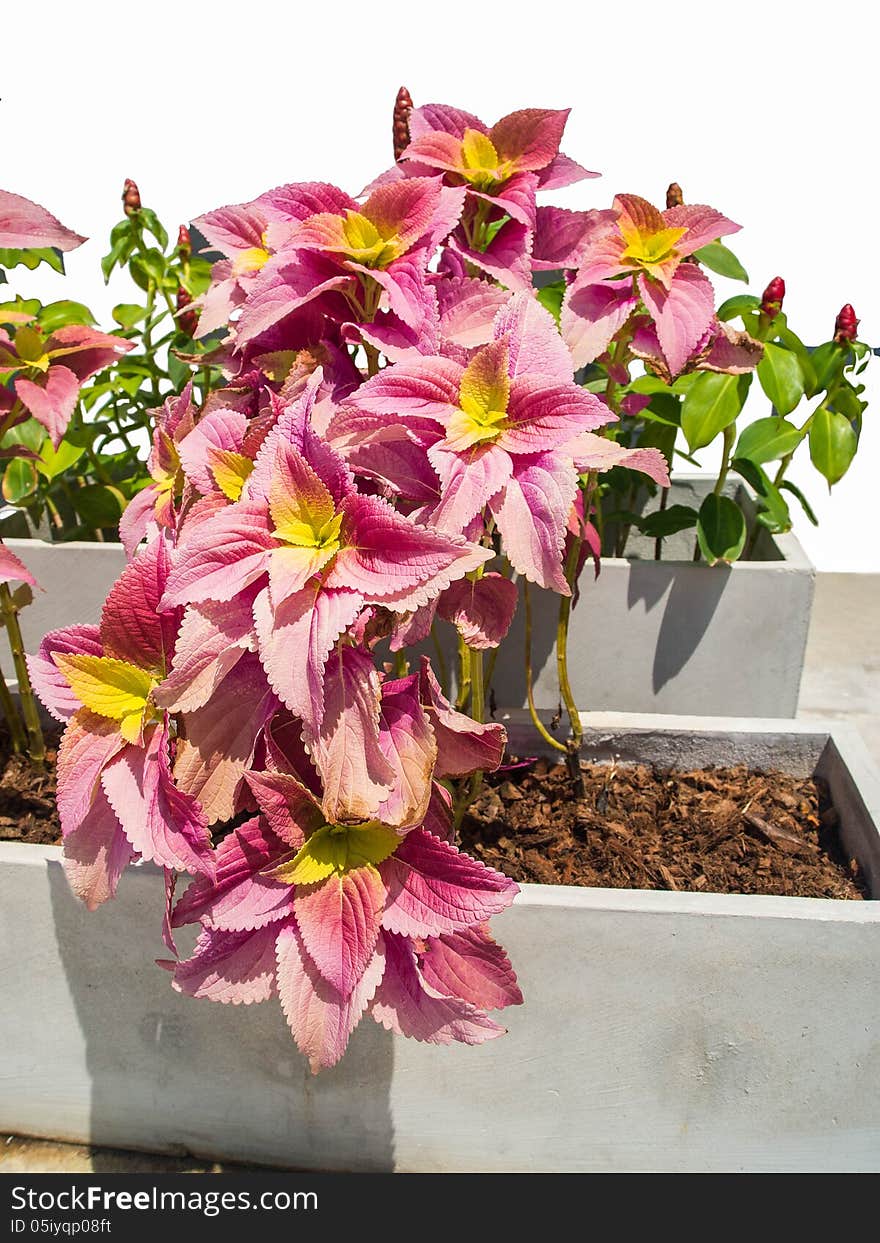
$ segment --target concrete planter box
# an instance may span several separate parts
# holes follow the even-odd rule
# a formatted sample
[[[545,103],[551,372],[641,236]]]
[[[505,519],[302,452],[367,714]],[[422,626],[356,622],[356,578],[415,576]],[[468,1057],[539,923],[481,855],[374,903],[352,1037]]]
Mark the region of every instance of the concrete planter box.
[[[527,886],[495,926],[519,973],[527,1005],[509,1013],[510,1035],[478,1048],[435,1048],[393,1038],[369,1020],[361,1023],[342,1065],[313,1079],[294,1048],[277,1003],[234,1008],[179,997],[152,960],[166,955],[159,936],[163,891],[159,871],[145,865],[124,878],[118,899],[89,917],[66,888],[58,849],[0,844],[0,968],[2,972],[0,1128],[32,1135],[319,1169],[428,1171],[761,1170],[870,1170],[880,1159],[880,903]],[[858,740],[836,725],[599,716],[586,716],[588,754],[687,766],[739,762],[825,776],[840,812],[846,849],[858,858],[880,897],[880,785]],[[534,749],[533,737],[519,715],[510,721],[514,747]]]
[[[572,613],[570,628],[570,674],[577,703],[585,710],[791,718],[796,714],[816,573],[794,534],[771,536],[762,529],[751,560],[712,568],[692,561],[694,531],[664,539],[664,561],[653,561],[653,542],[640,537],[628,558],[604,558],[598,581],[587,567],[581,581],[581,600]],[[555,648],[558,596],[533,588],[533,665],[536,705],[554,711],[559,701]],[[497,704],[502,708],[526,706],[523,652],[524,610],[521,600],[510,634],[500,652],[492,682]],[[672,487],[668,503],[698,507],[712,485],[711,479],[683,476]],[[734,483],[726,490],[748,509],[752,506],[746,486]]]
[[[89,542],[51,543],[36,539],[4,538],[5,545],[19,557],[33,574],[42,590],[35,590],[33,603],[21,612],[20,620],[26,651],[36,651],[42,638],[48,631],[75,623],[98,623],[102,605],[112,585],[127,564],[122,544]]]

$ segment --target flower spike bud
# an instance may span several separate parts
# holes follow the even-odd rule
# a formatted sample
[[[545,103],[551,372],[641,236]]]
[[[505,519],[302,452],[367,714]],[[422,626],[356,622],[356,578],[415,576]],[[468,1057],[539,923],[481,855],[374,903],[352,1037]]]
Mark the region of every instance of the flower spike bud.
[[[760,310],[768,319],[774,319],[781,309],[786,290],[784,281],[782,277],[776,276],[769,282],[762,295]]]
[[[413,101],[407,88],[402,86],[399,90],[396,97],[393,115],[393,145],[395,162],[399,161],[402,154],[410,142],[409,120],[413,107]]]
[[[839,345],[856,339],[859,321],[851,304],[845,304],[838,313],[835,323],[834,339]]]
[[[669,209],[684,205],[683,193],[680,186],[676,181],[669,184],[666,193],[666,208]]]
[[[191,294],[181,285],[176,296],[177,320],[180,329],[190,337],[194,337],[198,324],[198,312],[194,310],[187,311],[186,308],[190,306],[193,300]]]
[[[126,177],[123,190],[122,198],[125,214],[131,216],[137,212],[142,207],[138,185],[132,180]]]
[[[184,224],[180,224],[177,242],[177,246],[182,258],[189,258],[192,253],[192,245],[191,236],[188,227]]]

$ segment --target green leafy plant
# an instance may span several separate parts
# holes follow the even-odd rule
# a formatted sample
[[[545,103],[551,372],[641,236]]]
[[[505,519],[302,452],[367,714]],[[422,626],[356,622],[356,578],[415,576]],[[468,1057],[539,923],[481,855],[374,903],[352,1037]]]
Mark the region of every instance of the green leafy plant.
[[[0,452],[8,461],[2,477],[2,499],[21,513],[18,533],[38,533],[56,540],[117,538],[118,521],[127,504],[149,481],[145,463],[151,431],[150,411],[191,382],[201,403],[223,380],[213,360],[214,342],[194,340],[199,315],[193,303],[209,286],[211,263],[193,252],[189,231],[182,225],[173,246],[155,211],[142,205],[136,184],[128,179],[123,192],[124,216],[111,232],[110,249],[101,262],[105,280],[126,271],[142,296],[113,308],[113,333],[95,333],[95,318],[84,304],[70,299],[49,303],[18,297],[0,306],[0,326],[10,345],[0,368],[9,407],[0,435]],[[0,248],[0,266],[32,268],[41,261],[63,272],[63,256],[58,248]],[[44,381],[54,365],[68,370],[71,341],[81,342],[82,372],[65,390]],[[47,418],[38,404],[21,398],[36,387],[43,406],[59,391]]]

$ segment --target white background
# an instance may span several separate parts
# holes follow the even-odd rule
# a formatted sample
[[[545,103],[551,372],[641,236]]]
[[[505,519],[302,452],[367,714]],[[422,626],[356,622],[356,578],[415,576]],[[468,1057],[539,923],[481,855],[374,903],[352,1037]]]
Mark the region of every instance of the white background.
[[[354,193],[391,162],[390,111],[397,87],[405,82],[417,103],[446,101],[474,112],[490,123],[508,111],[527,106],[573,107],[563,149],[604,176],[548,197],[569,207],[607,206],[616,191],[637,192],[662,205],[667,182],[678,179],[688,201],[711,203],[745,227],[731,242],[759,293],[772,275],[785,276],[790,325],[810,345],[829,338],[838,307],[851,301],[862,321],[861,338],[880,345],[877,141],[880,134],[876,8],[867,3],[711,2],[638,0],[609,4],[450,0],[428,6],[412,0],[311,3],[68,3],[48,0],[37,4],[3,4],[0,122],[4,152],[0,184],[46,205],[69,227],[93,239],[68,258],[66,279],[47,271],[10,274],[13,290],[47,299],[68,296],[87,303],[107,327],[112,306],[129,298],[126,278],[115,277],[105,290],[98,265],[111,227],[119,219],[121,182],[129,175],[169,228],[223,203],[247,200],[272,185],[297,180],[328,179]],[[873,404],[867,414],[859,457],[832,495],[806,459],[789,473],[813,501],[822,523],[817,531],[798,516],[795,529],[820,570],[880,571],[880,362],[867,373]],[[743,289],[717,278],[719,297]],[[748,409],[756,416],[766,413],[761,400]]]

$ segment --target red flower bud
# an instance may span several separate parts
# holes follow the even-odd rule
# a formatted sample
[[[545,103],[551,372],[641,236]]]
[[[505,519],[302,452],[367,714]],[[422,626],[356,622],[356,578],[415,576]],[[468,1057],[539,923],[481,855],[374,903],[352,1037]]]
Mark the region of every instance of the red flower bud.
[[[859,321],[851,304],[845,304],[841,309],[836,317],[834,339],[839,345],[856,339]]]
[[[666,208],[668,209],[683,205],[684,202],[682,189],[676,181],[669,184],[666,193]]]
[[[410,143],[409,118],[413,108],[413,101],[406,87],[400,87],[396,97],[393,115],[393,144],[395,161],[399,161],[402,153]]]
[[[180,224],[177,245],[182,257],[189,258],[192,252],[192,244],[189,230],[185,224]]]
[[[182,286],[178,289],[176,300],[178,315],[176,316],[179,327],[189,337],[194,337],[198,324],[198,311],[185,311],[191,304],[193,300],[189,292]]]
[[[774,319],[780,310],[784,299],[786,290],[784,281],[782,277],[776,276],[769,282],[763,293],[760,310],[769,319]]]
[[[125,214],[131,216],[142,207],[138,186],[133,180],[126,178],[125,180],[122,198]]]

